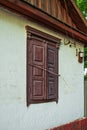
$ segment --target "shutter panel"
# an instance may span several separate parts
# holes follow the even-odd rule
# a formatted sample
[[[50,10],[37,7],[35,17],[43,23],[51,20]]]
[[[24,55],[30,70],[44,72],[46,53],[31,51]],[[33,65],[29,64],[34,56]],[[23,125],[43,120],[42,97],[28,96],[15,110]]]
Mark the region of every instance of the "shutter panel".
[[[45,88],[46,84],[45,86],[45,81],[46,73],[43,68],[46,68],[45,65],[46,67],[45,63],[46,65],[45,60],[45,45],[46,44],[42,43],[42,41],[35,39],[31,39],[29,40],[28,41],[28,50],[27,54],[28,62],[27,60],[28,64],[27,62],[28,66],[28,89],[29,93],[28,96],[29,102],[36,102],[34,101],[38,102],[45,99],[46,97]]]
[[[47,47],[47,71],[48,69],[47,76],[47,98],[51,100],[56,100],[57,102],[58,98],[58,68],[57,70],[58,66],[58,62],[57,64],[58,60],[58,49],[56,47],[49,45]]]
[[[27,106],[32,103],[36,103],[54,101],[58,102],[58,52],[59,44],[58,44],[60,40],[59,39],[54,37],[50,35],[35,29],[28,26],[26,26],[27,34]]]

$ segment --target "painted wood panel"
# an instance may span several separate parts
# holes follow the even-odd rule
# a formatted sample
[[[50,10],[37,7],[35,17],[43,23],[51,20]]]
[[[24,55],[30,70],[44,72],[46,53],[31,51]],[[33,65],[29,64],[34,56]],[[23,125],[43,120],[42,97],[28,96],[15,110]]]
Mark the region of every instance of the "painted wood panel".
[[[32,40],[32,39],[28,41],[28,54],[27,52],[28,56],[28,72],[30,73],[28,77],[29,77],[29,84],[30,88],[29,86],[31,92],[30,93],[30,99],[36,100],[40,100],[45,98],[44,95],[45,95],[44,93],[45,87],[44,89],[45,83],[44,85],[45,81],[45,77],[44,79],[45,75],[45,70],[44,72],[42,68],[46,67],[45,66],[45,56],[44,58],[45,54],[45,48],[44,44],[41,43],[43,42],[35,39]]]
[[[58,75],[56,74],[57,72],[57,67],[58,69],[57,64],[57,48],[53,47],[49,45],[48,44],[47,51],[47,71],[48,69],[47,78],[48,76],[47,81],[48,91],[47,89],[48,93],[48,99],[57,99],[57,88],[58,84],[57,81]]]

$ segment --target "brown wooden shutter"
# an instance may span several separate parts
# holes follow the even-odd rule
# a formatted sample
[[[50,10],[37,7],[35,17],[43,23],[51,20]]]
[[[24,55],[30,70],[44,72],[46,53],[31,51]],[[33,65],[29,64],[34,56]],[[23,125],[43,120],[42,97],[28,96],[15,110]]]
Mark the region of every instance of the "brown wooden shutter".
[[[32,28],[28,26],[26,27],[27,31],[27,105],[31,104],[32,103],[36,103],[54,101],[58,102],[58,62],[58,46],[59,39],[47,34],[40,31]]]
[[[46,80],[45,78],[46,76],[46,71],[44,70],[46,67],[46,63],[45,56],[46,52],[45,45],[42,41],[35,39],[31,39],[29,40],[28,41],[28,54],[27,52],[28,56],[28,85],[29,91],[28,89],[29,93],[28,98],[29,98],[29,102],[40,102],[42,100],[46,99],[46,93],[45,89],[46,83],[45,84]]]
[[[57,50],[56,46],[53,46],[48,44],[47,49],[47,71],[48,69],[47,74],[47,99],[54,100],[56,100],[57,102],[58,98],[58,68],[57,70],[58,66],[58,62],[57,64],[58,60],[58,48]]]

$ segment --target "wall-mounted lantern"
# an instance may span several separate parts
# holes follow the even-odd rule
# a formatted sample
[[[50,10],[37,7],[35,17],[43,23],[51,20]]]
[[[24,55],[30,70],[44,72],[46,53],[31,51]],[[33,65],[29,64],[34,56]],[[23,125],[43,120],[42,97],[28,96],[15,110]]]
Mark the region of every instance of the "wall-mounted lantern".
[[[83,53],[79,48],[79,52],[76,48],[76,56],[78,56],[78,62],[81,63],[83,62],[84,55],[84,51]]]
[[[81,52],[81,50],[78,54],[78,62],[81,63],[83,62],[84,52]]]

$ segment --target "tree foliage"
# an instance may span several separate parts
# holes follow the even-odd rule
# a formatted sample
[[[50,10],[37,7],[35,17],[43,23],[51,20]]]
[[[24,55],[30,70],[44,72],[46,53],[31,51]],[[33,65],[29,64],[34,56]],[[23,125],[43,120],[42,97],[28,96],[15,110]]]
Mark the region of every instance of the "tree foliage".
[[[74,1],[78,4],[77,5],[80,9],[86,19],[87,19],[87,0],[76,0]]]
[[[84,50],[84,68],[87,68],[87,47],[85,47]]]

